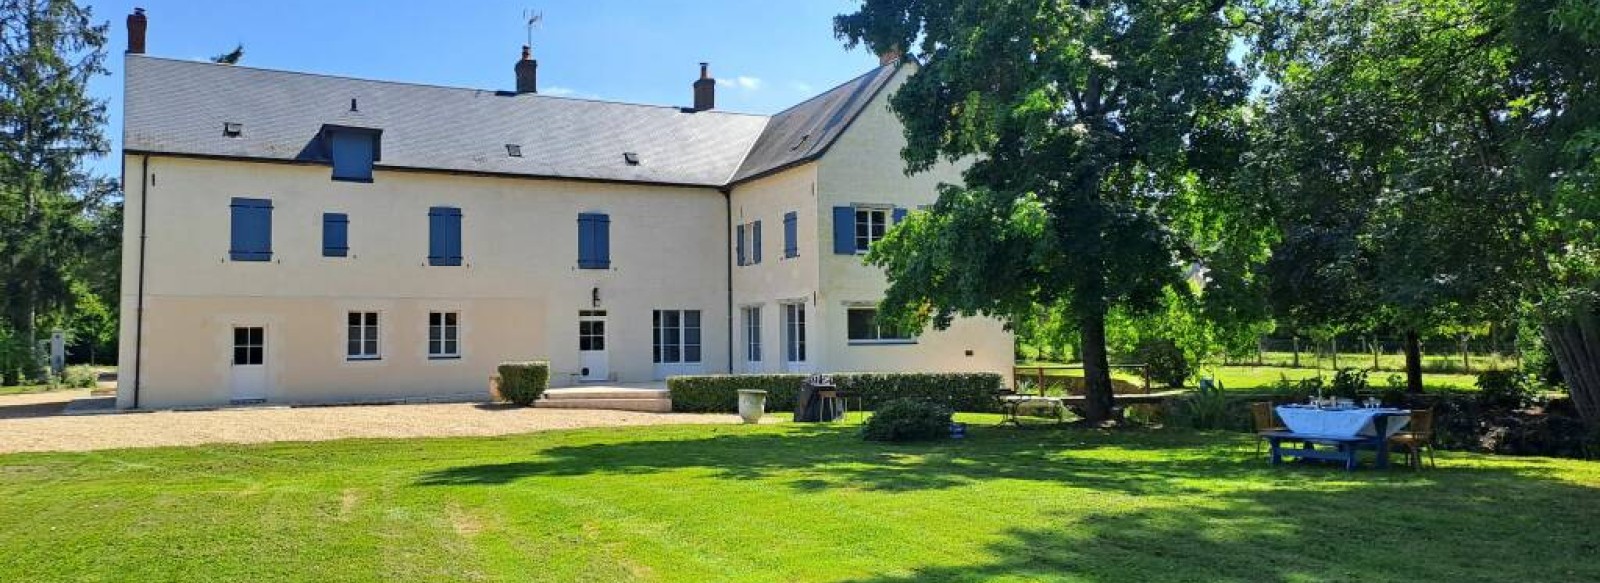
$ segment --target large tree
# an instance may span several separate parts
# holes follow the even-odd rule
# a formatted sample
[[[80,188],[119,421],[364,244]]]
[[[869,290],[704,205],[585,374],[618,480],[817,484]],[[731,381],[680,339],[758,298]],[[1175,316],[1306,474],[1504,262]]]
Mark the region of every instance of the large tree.
[[[89,96],[86,88],[91,77],[103,74],[107,23],[93,23],[90,11],[67,0],[0,0],[0,259],[0,310],[5,324],[25,338],[29,369],[35,366],[40,317],[52,310],[73,306],[73,270],[86,264],[85,250],[94,248],[98,217],[115,217],[117,213],[99,211],[115,188],[108,182],[85,173],[81,164],[86,156],[103,154],[109,147],[103,131],[106,120],[104,103]]]
[[[1182,288],[1182,270],[1197,256],[1191,242],[1178,233],[1179,212],[1207,206],[1186,203],[1184,193],[1204,195],[1214,173],[1231,168],[1238,108],[1249,86],[1229,55],[1233,30],[1244,18],[1225,1],[1143,0],[865,0],[858,11],[835,18],[835,31],[850,47],[861,43],[876,51],[916,47],[923,66],[891,97],[891,107],[903,122],[907,144],[902,153],[908,174],[926,170],[940,161],[968,161],[961,185],[945,185],[930,212],[916,213],[876,247],[867,260],[885,268],[890,285],[883,304],[885,314],[911,325],[947,325],[956,314],[984,314],[1015,320],[1043,307],[1062,310],[1075,320],[1087,381],[1086,417],[1093,423],[1110,418],[1113,404],[1105,337],[1107,313],[1116,306],[1144,309],[1156,305],[1165,288]]]

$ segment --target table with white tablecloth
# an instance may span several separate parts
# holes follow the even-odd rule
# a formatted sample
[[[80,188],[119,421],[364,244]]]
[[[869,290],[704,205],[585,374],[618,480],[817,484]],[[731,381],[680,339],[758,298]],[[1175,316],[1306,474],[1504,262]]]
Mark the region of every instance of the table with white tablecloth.
[[[1389,437],[1400,431],[1410,422],[1410,412],[1405,410],[1382,408],[1317,408],[1301,405],[1285,405],[1275,408],[1279,417],[1288,429],[1295,433],[1331,437],[1377,437],[1377,419],[1384,418],[1384,437]]]

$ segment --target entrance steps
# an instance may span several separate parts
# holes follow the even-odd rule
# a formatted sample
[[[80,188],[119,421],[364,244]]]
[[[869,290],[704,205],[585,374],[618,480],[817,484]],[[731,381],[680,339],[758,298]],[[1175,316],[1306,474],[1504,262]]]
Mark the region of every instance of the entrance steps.
[[[580,409],[598,409],[665,413],[672,411],[670,396],[666,389],[604,386],[549,389],[534,405],[540,408]]]

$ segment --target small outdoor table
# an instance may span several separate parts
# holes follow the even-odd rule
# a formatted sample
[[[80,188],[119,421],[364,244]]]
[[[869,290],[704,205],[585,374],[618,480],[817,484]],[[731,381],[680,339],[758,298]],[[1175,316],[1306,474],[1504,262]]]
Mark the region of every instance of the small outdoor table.
[[[1410,421],[1410,411],[1395,409],[1343,408],[1318,408],[1301,405],[1284,405],[1275,409],[1289,430],[1264,434],[1271,446],[1272,464],[1281,464],[1284,456],[1306,459],[1320,459],[1342,461],[1348,471],[1355,469],[1357,449],[1371,446],[1377,451],[1376,467],[1382,469],[1388,466],[1388,438],[1405,427]],[[1285,449],[1280,446],[1284,441],[1301,443],[1300,449]],[[1333,451],[1315,449],[1318,444],[1335,446]]]

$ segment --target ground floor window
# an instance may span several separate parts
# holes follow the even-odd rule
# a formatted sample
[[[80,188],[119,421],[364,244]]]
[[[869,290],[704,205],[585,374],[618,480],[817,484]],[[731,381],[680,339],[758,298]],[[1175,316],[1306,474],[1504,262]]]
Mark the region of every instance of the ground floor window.
[[[784,323],[785,355],[788,362],[796,363],[806,361],[806,320],[805,307],[803,303],[784,304]]]
[[[893,324],[879,321],[877,308],[847,308],[847,328],[848,340],[853,343],[902,343],[912,340],[911,336]]]
[[[743,323],[745,334],[747,352],[746,357],[747,362],[762,362],[761,329],[761,306],[749,306],[743,308]]]
[[[660,364],[687,363],[701,363],[701,312],[697,310],[654,310],[653,315],[653,362]]]
[[[459,312],[430,312],[429,316],[428,345],[428,352],[429,358],[441,359],[456,358],[460,357],[459,336]]]
[[[348,312],[347,317],[347,358],[351,360],[374,360],[380,358],[379,347],[379,316],[377,312]]]
[[[234,327],[233,365],[239,366],[260,365],[264,363],[264,327]]]

